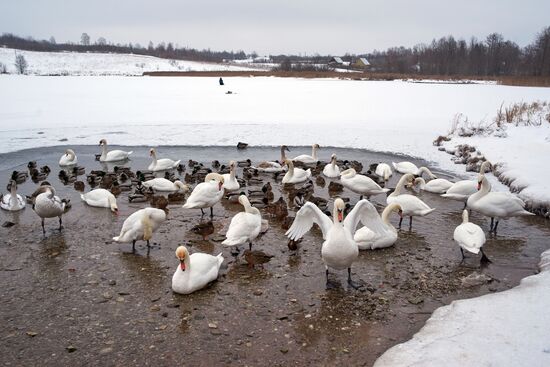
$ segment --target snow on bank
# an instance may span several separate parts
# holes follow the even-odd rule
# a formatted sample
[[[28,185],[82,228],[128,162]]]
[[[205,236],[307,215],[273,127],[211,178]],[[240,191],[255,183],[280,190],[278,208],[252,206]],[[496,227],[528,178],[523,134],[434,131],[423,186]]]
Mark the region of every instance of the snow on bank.
[[[544,123],[540,126],[507,126],[505,137],[491,136],[454,137],[443,145],[447,149],[452,149],[459,144],[466,144],[476,147],[486,159],[493,163],[498,168],[496,173],[501,181],[505,181],[526,203],[529,208],[550,208],[550,170],[546,166],[546,160],[550,155],[550,123]]]
[[[140,75],[147,71],[245,71],[254,69],[243,66],[232,66],[223,64],[164,59],[150,56],[127,54],[95,53],[60,52],[39,52],[18,50],[0,47],[0,62],[6,66],[9,73],[17,73],[14,63],[16,53],[24,56],[28,64],[27,74],[36,75]]]
[[[465,300],[456,301],[435,311],[422,329],[409,341],[395,346],[384,353],[375,363],[374,367],[427,366],[492,366],[507,367],[525,366],[536,367],[550,366],[550,280],[550,249],[541,255],[540,274],[524,278],[518,286],[507,291]]]

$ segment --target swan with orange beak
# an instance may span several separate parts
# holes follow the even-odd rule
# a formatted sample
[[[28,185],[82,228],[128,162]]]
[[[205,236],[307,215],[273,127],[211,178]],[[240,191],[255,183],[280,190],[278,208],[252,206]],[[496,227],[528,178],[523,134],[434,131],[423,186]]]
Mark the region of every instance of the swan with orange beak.
[[[338,197],[334,202],[332,219],[320,210],[317,206],[310,202],[306,202],[296,214],[295,220],[286,234],[291,240],[297,240],[303,237],[303,235],[311,229],[314,223],[318,225],[322,232],[324,241],[321,250],[321,256],[326,268],[326,282],[327,288],[332,288],[328,277],[329,273],[329,268],[336,270],[348,269],[348,283],[351,287],[356,288],[360,287],[351,278],[351,266],[358,256],[359,251],[358,246],[353,237],[360,221],[365,227],[370,225],[369,213],[370,203],[366,200],[362,200],[358,202],[348,215],[344,218],[345,202]]]
[[[221,200],[224,194],[223,183],[224,185],[224,180],[223,176],[217,173],[209,173],[205,178],[205,182],[198,184],[193,190],[183,207],[187,209],[200,208],[203,216],[204,214],[203,208],[210,208],[211,213],[211,217],[213,217],[213,206]]]
[[[196,253],[190,254],[185,246],[179,246],[176,250],[176,256],[180,263],[175,272],[172,279],[172,290],[177,293],[184,294],[190,294],[205,287],[211,282],[217,279],[220,268],[224,260],[222,253],[215,256],[203,253]]]

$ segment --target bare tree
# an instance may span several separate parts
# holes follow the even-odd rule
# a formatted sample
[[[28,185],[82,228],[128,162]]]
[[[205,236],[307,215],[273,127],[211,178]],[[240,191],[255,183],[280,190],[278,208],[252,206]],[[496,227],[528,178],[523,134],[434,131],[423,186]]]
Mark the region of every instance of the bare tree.
[[[50,43],[52,44],[56,44],[56,40],[52,35],[49,40]]]
[[[15,65],[16,69],[19,74],[25,74],[27,69],[27,67],[28,65],[26,60],[22,54],[17,54],[15,58]]]
[[[99,37],[96,42],[96,44],[101,46],[105,46],[107,43],[106,39],[103,37]]]
[[[86,33],[82,33],[81,38],[81,44],[85,46],[89,46],[90,44],[90,36]]]

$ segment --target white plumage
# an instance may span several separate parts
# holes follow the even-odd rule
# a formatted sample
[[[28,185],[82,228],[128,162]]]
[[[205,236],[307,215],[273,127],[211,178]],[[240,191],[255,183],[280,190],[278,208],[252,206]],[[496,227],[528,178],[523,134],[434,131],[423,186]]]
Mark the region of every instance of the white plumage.
[[[390,177],[391,177],[393,173],[391,168],[388,164],[384,163],[379,163],[376,167],[375,174],[382,178],[386,181],[388,181]]]
[[[486,239],[485,235],[482,229],[477,225],[469,221],[468,212],[465,208],[462,215],[463,221],[460,225],[456,227],[453,237],[454,239],[461,248],[475,254],[479,254],[480,250],[485,243]]]
[[[95,207],[99,207],[108,208],[115,213],[118,213],[118,208],[115,196],[109,191],[105,189],[99,188],[91,191],[85,194],[81,194],[81,199],[89,205]]]
[[[112,162],[121,161],[125,160],[129,158],[129,155],[133,153],[132,151],[128,152],[120,150],[116,150],[108,151],[107,148],[107,143],[106,139],[101,139],[103,140],[100,140],[99,144],[102,148],[102,153],[100,157],[100,162]]]
[[[75,165],[79,162],[75,153],[72,149],[67,149],[65,153],[61,157],[59,161],[59,165],[62,166],[68,166]]]
[[[153,233],[155,232],[166,219],[166,214],[163,210],[155,208],[145,208],[135,212],[128,217],[124,222],[119,236],[113,238],[114,241],[121,243],[127,243],[132,242],[134,252],[135,250],[135,242],[138,240],[142,240],[147,241],[148,246]]]
[[[314,144],[313,146],[312,144],[312,154],[310,155],[300,155],[294,158],[293,161],[297,161],[301,162],[305,164],[314,164],[318,162],[317,151],[320,147],[318,144]]]
[[[323,170],[323,175],[324,175],[329,178],[336,178],[340,176],[340,169],[338,165],[336,163],[337,158],[335,154],[332,154],[330,163],[326,165],[325,166]]]
[[[473,194],[477,192],[477,182],[473,180],[462,180],[454,183],[445,193],[441,195],[441,197],[448,198],[453,200],[460,201],[466,203],[469,197]]]
[[[221,243],[226,246],[236,246],[248,243],[251,250],[252,243],[257,237],[261,230],[261,224],[262,220],[260,211],[256,208],[252,207],[248,199],[245,195],[240,195],[238,200],[241,205],[243,205],[245,211],[236,214],[232,219],[226,234],[226,239]]]
[[[173,182],[165,178],[153,178],[142,183],[146,188],[151,188],[156,191],[165,192],[175,192],[180,191],[185,192],[189,191],[189,187],[181,182],[182,181],[177,180]]]
[[[216,173],[209,173],[205,178],[205,182],[198,184],[193,190],[183,207],[187,209],[196,208],[201,208],[201,212],[203,208],[211,208],[211,215],[213,215],[213,211],[212,207],[221,200],[224,194],[223,186],[224,180],[223,176]]]
[[[221,253],[216,256],[203,253],[195,253],[190,255],[187,249],[183,246],[179,246],[176,251],[176,256],[179,260],[180,264],[177,268],[172,278],[172,290],[177,293],[184,294],[190,294],[205,287],[211,282],[217,279],[219,271],[224,259]]]
[[[41,219],[42,227],[44,235],[45,233],[45,229],[44,222],[45,218],[49,218],[58,217],[60,226],[59,225],[59,230],[63,229],[62,224],[62,216],[64,212],[66,204],[59,197],[55,196],[55,191],[52,187],[48,186],[44,186],[43,192],[36,196],[33,207],[33,209],[36,213]]]
[[[394,211],[401,211],[401,207],[395,203],[388,205],[384,210],[380,216],[373,205],[369,202],[365,200],[360,201],[362,208],[360,208],[362,217],[366,220],[363,227],[359,228],[355,233],[354,238],[360,250],[385,248],[391,246],[396,242],[398,235],[396,230],[389,221],[389,215]]]
[[[5,210],[10,211],[16,211],[21,210],[25,208],[26,202],[21,195],[17,195],[17,184],[15,180],[10,180],[10,193],[2,195],[0,202],[0,207]]]
[[[409,194],[401,194],[401,191],[406,183],[412,182],[414,178],[414,175],[409,173],[402,176],[399,181],[393,193],[388,196],[386,200],[388,205],[394,203],[399,204],[402,209],[402,216],[410,216],[410,226],[412,226],[412,216],[424,216],[435,210],[435,208],[431,208],[417,197]],[[401,226],[402,217],[399,224]]]
[[[376,182],[369,177],[362,175],[356,173],[355,169],[351,168],[342,172],[340,179],[343,186],[358,194],[368,196],[385,193],[390,190],[386,188],[381,188]]]
[[[299,168],[295,168],[293,162],[287,159],[284,163],[288,166],[288,170],[284,176],[282,180],[282,184],[291,183],[300,183],[305,181],[311,177],[311,169],[305,170]]]
[[[151,148],[150,151],[150,156],[152,157],[152,161],[148,168],[148,170],[153,171],[159,171],[168,170],[176,168],[180,164],[180,160],[176,161],[166,158],[157,159],[156,154],[155,148]]]
[[[419,187],[422,190],[429,192],[438,194],[442,194],[446,192],[449,188],[453,186],[453,183],[445,179],[439,178],[431,180],[427,182],[421,177],[417,177],[414,182],[414,185]]]
[[[223,187],[227,192],[231,192],[236,191],[240,188],[240,185],[236,178],[236,173],[237,165],[235,161],[231,161],[229,164],[230,172],[229,174],[224,174],[222,175],[224,179],[223,186]]]

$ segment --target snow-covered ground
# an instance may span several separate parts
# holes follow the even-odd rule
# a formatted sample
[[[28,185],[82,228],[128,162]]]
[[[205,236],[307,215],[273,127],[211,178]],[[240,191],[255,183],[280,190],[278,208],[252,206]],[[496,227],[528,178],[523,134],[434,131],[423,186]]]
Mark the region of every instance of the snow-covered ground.
[[[308,145],[317,142],[323,147],[320,152],[321,159],[329,160],[331,146],[358,148],[406,154],[431,161],[434,166],[464,175],[464,166],[454,164],[447,153],[438,150],[431,142],[438,136],[446,134],[456,113],[464,113],[472,121],[491,120],[500,106],[521,101],[550,100],[550,89],[478,84],[429,84],[400,81],[359,81],[328,79],[299,79],[266,77],[246,78],[242,77],[224,78],[226,86],[219,86],[217,78],[146,77],[138,78],[110,77],[46,77],[3,75],[0,79],[0,153],[41,146],[97,144],[102,137],[116,145],[235,145],[239,140],[254,145]],[[395,347],[379,361],[379,365],[487,365],[550,365],[550,324],[547,310],[550,305],[550,271],[523,280],[520,286],[507,292],[457,302],[436,311],[428,325],[408,344]],[[544,165],[550,153],[550,129],[546,125],[536,129],[509,128],[507,138],[464,138],[467,143],[475,145],[493,162],[506,162],[512,170],[524,165],[530,167],[524,177],[526,184],[537,192],[545,189],[539,186],[549,178],[535,172],[550,172]],[[489,355],[485,353],[489,349],[500,351]]]
[[[164,59],[150,56],[127,54],[94,53],[58,52],[39,52],[18,50],[0,47],[0,62],[6,66],[9,73],[16,73],[15,63],[15,55],[20,54],[24,56],[28,64],[27,74],[36,75],[140,75],[147,71],[239,71],[256,70],[249,67],[223,64]]]
[[[541,255],[540,274],[524,278],[519,286],[504,292],[487,295],[471,299],[455,301],[435,311],[422,329],[409,341],[395,346],[384,353],[375,363],[374,367],[437,366],[484,366],[513,367],[520,366],[541,367],[550,366],[550,312],[550,250]]]

